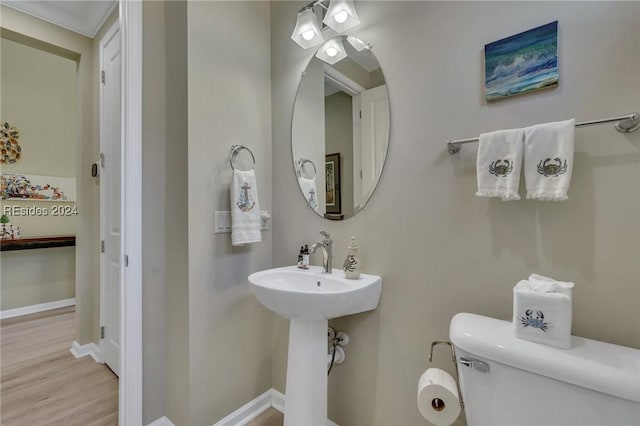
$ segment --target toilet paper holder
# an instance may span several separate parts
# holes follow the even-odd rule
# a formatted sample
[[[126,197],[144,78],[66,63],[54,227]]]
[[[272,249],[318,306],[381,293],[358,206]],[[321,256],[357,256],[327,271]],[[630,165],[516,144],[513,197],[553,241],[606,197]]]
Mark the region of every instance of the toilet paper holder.
[[[457,387],[460,405],[464,410],[464,404],[461,390],[460,386],[456,356],[454,347],[450,341],[441,340],[431,341],[430,351],[428,357],[429,363],[432,363],[434,347],[438,345],[443,344],[449,345],[451,352],[452,361],[454,365],[455,375],[456,375],[455,379]]]

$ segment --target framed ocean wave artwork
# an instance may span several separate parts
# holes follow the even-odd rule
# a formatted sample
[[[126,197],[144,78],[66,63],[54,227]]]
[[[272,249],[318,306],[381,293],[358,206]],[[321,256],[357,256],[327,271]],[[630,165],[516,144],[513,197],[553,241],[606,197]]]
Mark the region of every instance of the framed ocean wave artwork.
[[[485,97],[487,101],[491,101],[529,92],[559,86],[559,72],[557,52],[557,38],[558,20],[550,23],[529,30],[485,45],[484,51],[485,67]]]

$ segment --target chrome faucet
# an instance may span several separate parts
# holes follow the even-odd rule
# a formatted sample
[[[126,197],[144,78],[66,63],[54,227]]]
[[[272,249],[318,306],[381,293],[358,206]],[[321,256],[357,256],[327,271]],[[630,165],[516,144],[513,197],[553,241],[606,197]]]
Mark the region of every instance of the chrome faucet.
[[[324,231],[320,231],[320,233],[325,239],[321,242],[317,242],[311,245],[310,250],[310,254],[313,254],[319,247],[323,249],[323,273],[332,273],[332,247],[333,241],[328,233]]]

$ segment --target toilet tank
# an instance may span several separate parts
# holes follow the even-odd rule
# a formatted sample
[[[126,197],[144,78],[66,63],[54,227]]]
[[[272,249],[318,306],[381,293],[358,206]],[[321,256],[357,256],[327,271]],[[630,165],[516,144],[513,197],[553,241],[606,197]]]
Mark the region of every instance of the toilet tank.
[[[561,349],[515,338],[512,323],[469,313],[460,313],[454,316],[450,324],[450,339],[455,348],[458,374],[468,426],[518,426],[522,425],[603,426],[640,426],[640,350],[573,336],[571,349]]]

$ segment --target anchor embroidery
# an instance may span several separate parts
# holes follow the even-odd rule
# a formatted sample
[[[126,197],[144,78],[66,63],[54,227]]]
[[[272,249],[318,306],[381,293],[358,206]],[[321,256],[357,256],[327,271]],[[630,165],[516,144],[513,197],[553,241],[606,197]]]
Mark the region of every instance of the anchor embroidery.
[[[238,201],[235,203],[242,212],[247,212],[252,210],[255,205],[255,201],[250,198],[248,190],[252,188],[246,182],[241,186],[241,190]]]
[[[317,208],[317,203],[315,197],[315,191],[314,189],[310,189],[309,192],[309,199],[308,201],[311,208],[315,209]]]

